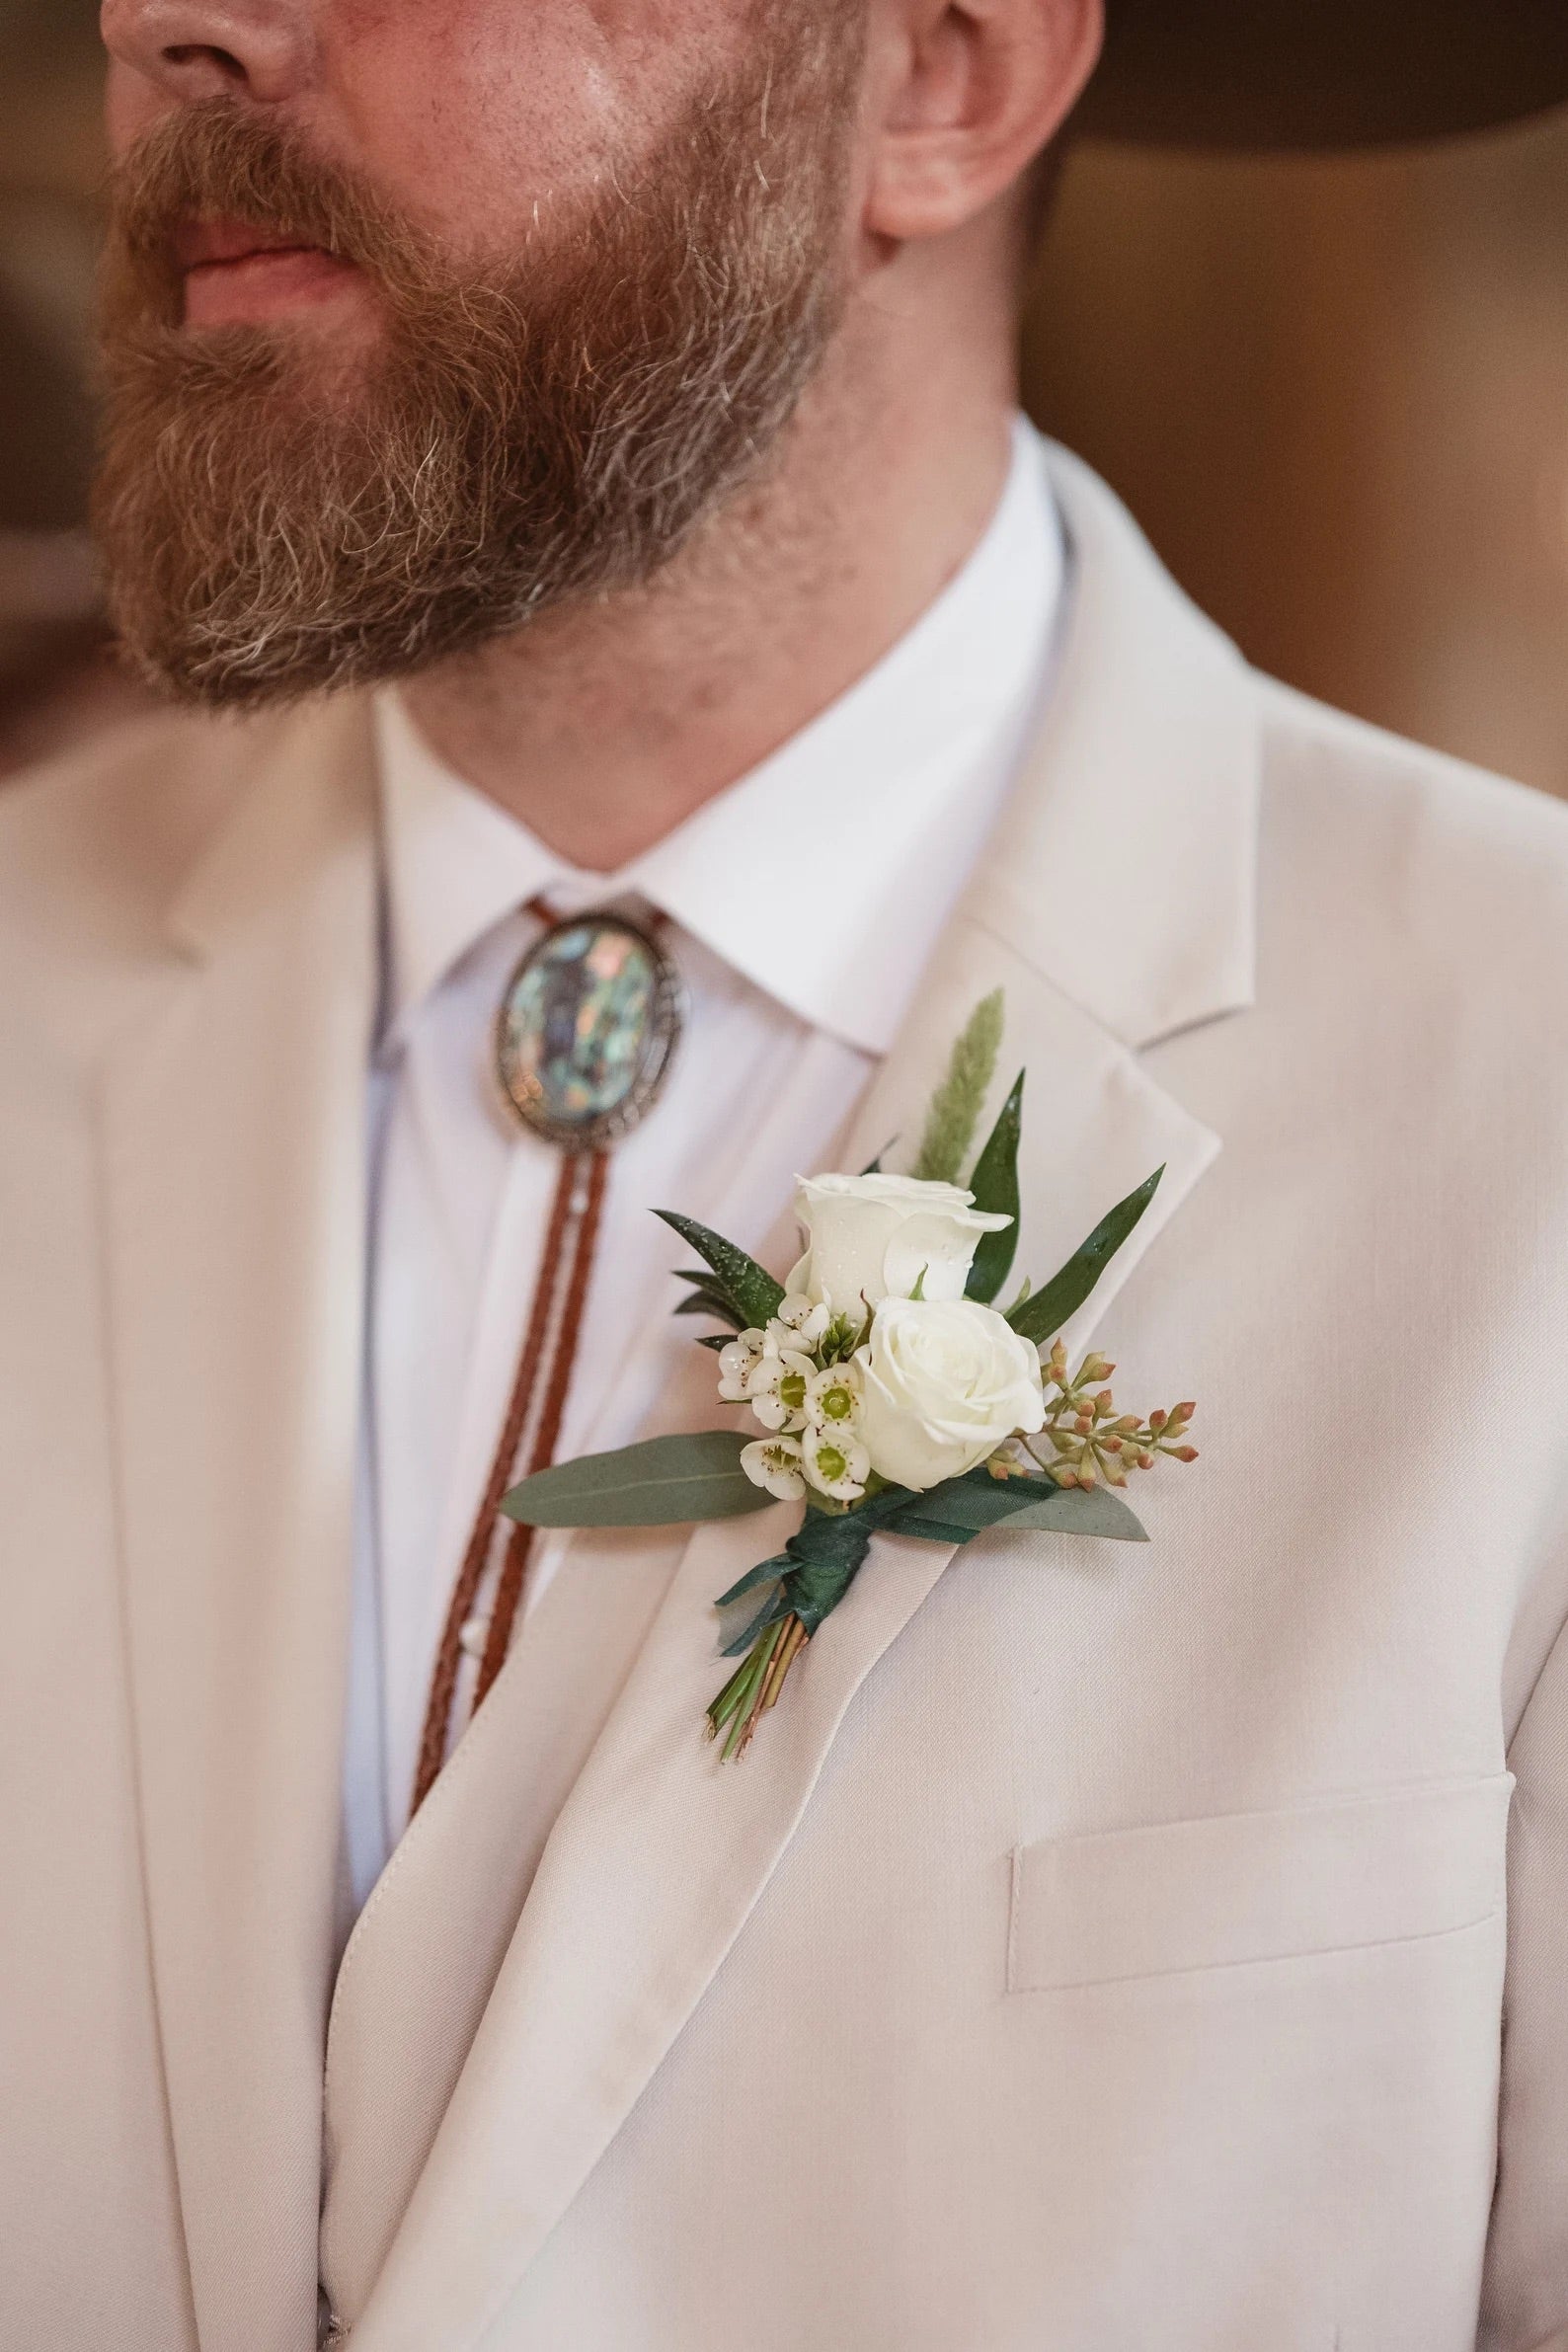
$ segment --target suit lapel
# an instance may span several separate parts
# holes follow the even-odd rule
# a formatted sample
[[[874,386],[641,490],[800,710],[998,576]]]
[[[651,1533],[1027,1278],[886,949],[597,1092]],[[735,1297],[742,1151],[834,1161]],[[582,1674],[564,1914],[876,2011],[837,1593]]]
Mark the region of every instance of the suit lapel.
[[[269,732],[222,835],[178,907],[158,1002],[108,1073],[103,1119],[115,1426],[118,1450],[129,1653],[154,1971],[194,2299],[203,2352],[292,2352],[314,2329],[321,2045],[332,1950],[361,1294],[364,1076],[374,1002],[374,867],[365,759],[356,712]]]
[[[951,1554],[942,1546],[881,1538],[849,1597],[813,1646],[745,1764],[723,1766],[701,1736],[702,1713],[725,1672],[716,1655],[714,1598],[788,1531],[785,1516],[703,1529],[692,1540],[625,1691],[557,1820],[430,2159],[353,2338],[367,2352],[449,2352],[475,2344],[641,2094],[742,1930],[805,1811],[837,1729],[856,1694],[939,1578]],[[998,983],[1010,990],[1009,1044],[1019,1058],[1052,1067],[1045,1124],[1023,1168],[1027,1200],[1050,1205],[1027,1228],[1032,1266],[1073,1247],[1114,1197],[1163,1162],[1168,1176],[1127,1258],[1135,1266],[1217,1150],[1217,1139],[1141,1074],[1126,1052],[985,932],[963,923],[950,936],[921,1011],[861,1113],[857,1143],[909,1126],[975,998]]]
[[[857,1121],[843,1164],[857,1166],[897,1136],[907,1153],[954,1038],[980,995],[1003,988],[1008,1026],[998,1092],[1028,1064],[1022,1266],[1048,1276],[1117,1199],[1162,1164],[1167,1172],[1150,1212],[1067,1335],[1076,1348],[1138,1270],[1220,1146],[1217,1138],[1152,1079],[1137,1053],[1169,1031],[1236,1009],[1250,1000],[1256,708],[1236,655],[1178,598],[1110,496],[1066,459],[1055,467],[1075,560],[1074,616],[1034,758]],[[348,2310],[357,2352],[472,2352],[650,2080],[737,1939],[803,1817],[842,1718],[948,1564],[943,1547],[885,1538],[812,1649],[746,1764],[725,1768],[699,1735],[702,1713],[718,1683],[712,1600],[783,1532],[752,1519],[696,1532],[623,1692],[556,1823],[434,2145],[364,2310]]]
[[[701,1735],[702,1712],[726,1671],[715,1656],[713,1599],[788,1528],[754,1520],[703,1529],[692,1540],[624,1693],[557,1822],[433,2151],[353,2339],[372,2352],[435,2352],[475,2344],[629,2112],[739,1934],[802,1815],[837,1727],[864,1679],[935,1582],[947,1557],[940,1547],[891,1542],[854,1588],[769,1727],[766,1747],[740,1768],[723,1766]]]
[[[1065,1334],[1071,1348],[1081,1347],[1220,1148],[1219,1139],[1151,1079],[1136,1058],[975,915],[967,913],[950,926],[926,979],[920,1005],[872,1088],[849,1139],[848,1165],[861,1165],[895,1136],[894,1162],[919,1133],[926,1104],[945,1067],[951,1045],[980,998],[1000,987],[1007,1019],[995,1092],[999,1097],[1020,1067],[1028,1072],[1019,1166],[1022,1207],[1017,1274],[1042,1282],[1054,1274],[1111,1207],[1161,1166],[1166,1171],[1151,1205]]]

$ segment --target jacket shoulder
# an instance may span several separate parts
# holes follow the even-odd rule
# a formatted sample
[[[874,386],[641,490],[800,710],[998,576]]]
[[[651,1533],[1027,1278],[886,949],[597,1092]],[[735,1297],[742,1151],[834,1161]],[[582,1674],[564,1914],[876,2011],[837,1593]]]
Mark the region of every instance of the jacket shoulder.
[[[1263,719],[1263,849],[1265,902],[1298,901],[1345,945],[1375,930],[1387,955],[1404,965],[1408,979],[1426,965],[1486,994],[1491,974],[1503,988],[1528,979],[1535,989],[1568,994],[1568,803],[1346,716],[1272,680],[1259,680]]]
[[[1263,711],[1265,787],[1337,817],[1357,834],[1390,826],[1403,828],[1411,845],[1435,855],[1512,867],[1520,859],[1542,866],[1541,886],[1561,888],[1568,879],[1568,803],[1351,716],[1270,678],[1257,679]]]
[[[59,961],[102,969],[119,959],[167,953],[170,925],[188,889],[248,816],[295,788],[330,792],[349,772],[358,776],[370,733],[363,698],[350,695],[245,718],[179,712],[162,714],[114,731],[0,789],[0,970],[19,953],[38,971]]]
[[[231,725],[182,713],[160,713],[111,731],[10,781],[0,792],[0,959],[22,952],[35,956],[91,944],[99,957],[114,948],[126,949],[153,935],[242,784],[250,745],[245,733]]]

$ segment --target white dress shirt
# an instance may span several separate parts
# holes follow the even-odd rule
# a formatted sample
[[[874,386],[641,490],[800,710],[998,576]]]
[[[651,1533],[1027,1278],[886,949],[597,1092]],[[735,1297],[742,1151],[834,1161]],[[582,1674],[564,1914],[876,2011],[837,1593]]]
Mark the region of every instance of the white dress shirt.
[[[604,1221],[558,1455],[628,1443],[689,1374],[694,1323],[669,1319],[682,1248],[650,1211],[676,1207],[759,1252],[787,1215],[796,1173],[821,1168],[898,1029],[908,998],[1005,794],[1046,687],[1064,587],[1065,549],[1038,436],[1020,420],[1007,487],[985,535],[941,595],[877,666],[800,734],[647,853],[611,876],[578,872],[431,754],[391,691],[376,704],[384,862],[384,1016],[371,1078],[369,1300],[346,1778],[347,1858],[357,1910],[406,1825],[434,1656],[514,1374],[560,1159],[501,1108],[490,1062],[495,1016],[508,979],[540,931],[522,906],[542,893],[563,915],[601,904],[661,913],[690,999],[683,1038],[662,1100],[613,1155]],[[527,1594],[536,1601],[566,1548],[562,1538],[539,1545]],[[474,1667],[467,1663],[453,1734],[465,1722]],[[660,1335],[629,1351],[629,1331]]]

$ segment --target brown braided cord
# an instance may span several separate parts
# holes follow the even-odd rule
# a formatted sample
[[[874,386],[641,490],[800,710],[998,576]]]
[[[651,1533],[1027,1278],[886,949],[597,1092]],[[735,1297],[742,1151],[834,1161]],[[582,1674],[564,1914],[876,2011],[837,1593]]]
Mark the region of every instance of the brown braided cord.
[[[482,1583],[502,1500],[511,1483],[518,1449],[528,1420],[550,1331],[560,1262],[578,1181],[577,1164],[569,1158],[562,1163],[537,1280],[528,1329],[500,1441],[449,1606],[436,1658],[423,1732],[411,1811],[417,1813],[443,1765],[449,1738],[452,1706],[462,1657],[461,1634],[470,1616]]]
[[[588,1191],[548,1386],[529,1465],[530,1476],[552,1465],[558,1444],[581,1338],[607,1185],[608,1154],[600,1150],[588,1155],[587,1175]],[[476,1712],[506,1663],[517,1609],[525,1589],[536,1531],[516,1524],[511,1530],[490,1623],[474,1702]]]
[[[512,1480],[517,1452],[528,1422],[550,1334],[564,1253],[586,1159],[588,1189],[528,1475],[552,1466],[580,1343],[608,1180],[608,1152],[602,1149],[563,1159],[518,1371],[490,1476],[450,1603],[435,1663],[423,1732],[412,1811],[417,1813],[444,1764],[462,1654],[461,1637],[481,1589],[502,1501]],[[516,1525],[510,1534],[472,1704],[476,1712],[505,1665],[532,1558],[535,1531]],[[530,902],[527,910],[549,925],[560,919],[543,898]],[[667,919],[660,909],[649,926],[656,939],[664,933]]]

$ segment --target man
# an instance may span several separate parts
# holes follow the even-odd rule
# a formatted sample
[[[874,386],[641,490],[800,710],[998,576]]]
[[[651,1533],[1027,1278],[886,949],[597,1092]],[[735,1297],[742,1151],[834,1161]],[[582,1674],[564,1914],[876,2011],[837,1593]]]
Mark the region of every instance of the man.
[[[305,2352],[319,2330],[363,2352],[1522,2352],[1568,2345],[1568,1350],[1567,832],[1560,810],[1330,715],[1256,677],[1175,591],[1105,488],[1014,420],[1014,305],[1042,166],[1097,61],[1098,0],[108,0],[116,179],[101,531],[126,645],[184,709],[11,790],[0,810],[3,1103],[4,2342],[36,2352]],[[1027,1063],[1022,1261],[1044,1273],[1151,1167],[1164,1183],[1084,1317],[1146,1393],[1200,1397],[1204,1460],[1149,1484],[1149,1552],[1046,1534],[878,1546],[742,1764],[702,1744],[718,1593],[761,1553],[754,1523],[510,1546],[493,1506],[516,1468],[713,1420],[713,1361],[672,1317],[670,1206],[785,1266],[795,1171],[907,1164],[922,1105],[974,1004],[1005,991],[1004,1084]],[[1139,133],[1316,139],[1480,124],[1568,94],[1558,8],[1113,5],[1089,120]],[[608,1015],[566,1102],[563,1000]],[[497,1023],[520,1117],[495,1098]],[[647,1084],[610,1085],[625,1040]]]

